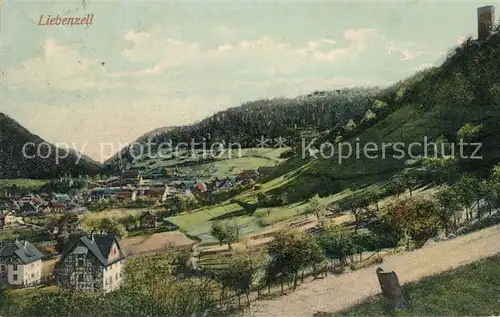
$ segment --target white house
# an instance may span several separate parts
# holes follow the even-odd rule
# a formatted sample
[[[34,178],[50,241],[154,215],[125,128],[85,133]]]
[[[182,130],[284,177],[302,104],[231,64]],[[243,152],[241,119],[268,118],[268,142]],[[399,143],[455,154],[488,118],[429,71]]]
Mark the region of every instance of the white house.
[[[54,269],[55,280],[60,286],[65,288],[83,290],[93,292],[111,292],[120,288],[123,284],[123,268],[125,259],[125,255],[121,250],[117,238],[113,235],[104,235],[92,234],[73,238],[66,244],[59,260]]]
[[[0,242],[0,283],[7,284],[18,287],[26,287],[36,285],[40,283],[42,271],[42,261],[43,253],[30,243],[26,241],[23,242],[15,241]]]

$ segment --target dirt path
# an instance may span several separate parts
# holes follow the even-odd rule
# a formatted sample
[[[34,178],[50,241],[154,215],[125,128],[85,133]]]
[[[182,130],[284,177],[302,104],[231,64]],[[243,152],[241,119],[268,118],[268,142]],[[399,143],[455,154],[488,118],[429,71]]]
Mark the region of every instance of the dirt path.
[[[256,317],[309,317],[318,312],[335,312],[349,307],[367,297],[380,293],[380,289],[375,272],[376,266],[371,267],[337,276],[330,275],[325,279],[301,285],[296,291],[288,295],[271,300],[258,301],[253,303],[248,312],[247,316]],[[386,271],[395,270],[401,283],[418,280],[424,277],[436,274],[480,259],[500,252],[500,226],[495,226],[467,235],[439,243],[429,245],[415,251],[404,253],[387,258],[380,266]]]
[[[161,250],[168,247],[183,247],[191,245],[196,242],[185,236],[182,232],[176,231],[171,231],[169,232],[165,232],[157,233],[150,235],[144,235],[132,237],[125,238],[120,241],[121,248],[128,254],[138,254],[150,252],[154,252],[156,250]]]

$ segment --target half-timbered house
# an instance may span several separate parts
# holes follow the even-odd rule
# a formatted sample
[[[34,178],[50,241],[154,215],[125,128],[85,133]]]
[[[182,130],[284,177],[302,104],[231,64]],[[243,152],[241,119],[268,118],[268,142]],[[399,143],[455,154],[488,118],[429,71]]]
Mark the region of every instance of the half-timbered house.
[[[125,259],[125,255],[121,250],[118,240],[114,235],[105,235],[91,234],[86,236],[73,237],[65,246],[62,252],[61,257],[55,266],[54,271],[55,281],[63,288],[75,289],[93,292],[110,292],[119,289],[123,284],[123,267]]]

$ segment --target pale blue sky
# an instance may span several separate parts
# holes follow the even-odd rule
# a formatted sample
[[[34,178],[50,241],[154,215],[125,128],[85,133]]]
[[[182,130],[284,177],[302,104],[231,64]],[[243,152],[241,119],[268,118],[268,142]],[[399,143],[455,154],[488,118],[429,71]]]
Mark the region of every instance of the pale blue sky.
[[[100,153],[100,142],[112,142],[116,148],[157,127],[192,123],[220,110],[236,106],[243,102],[264,97],[284,96],[291,97],[317,90],[335,89],[348,86],[385,85],[407,77],[419,69],[441,62],[448,51],[467,36],[476,36],[476,10],[478,6],[493,5],[500,9],[499,1],[435,2],[416,1],[324,2],[162,2],[95,2],[87,0],[85,6],[79,1],[41,3],[4,0],[2,15],[3,102],[0,110],[13,117],[33,132],[52,142],[74,143],[78,149],[100,161],[108,153]],[[89,26],[38,26],[41,14],[46,15],[81,16],[94,13],[94,24]]]

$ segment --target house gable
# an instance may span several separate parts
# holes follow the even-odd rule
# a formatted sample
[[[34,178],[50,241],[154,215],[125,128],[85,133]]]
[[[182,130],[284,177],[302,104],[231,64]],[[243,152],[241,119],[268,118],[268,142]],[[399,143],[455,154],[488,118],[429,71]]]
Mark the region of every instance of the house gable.
[[[115,240],[112,245],[108,256],[108,263],[112,263],[115,262],[122,257],[122,254],[120,249],[118,245]]]
[[[5,257],[0,256],[0,262],[6,264],[11,264],[22,265],[24,264],[20,257],[16,254],[14,253],[9,256],[5,256]]]
[[[86,256],[89,252],[89,250],[85,244],[80,241],[79,242],[75,244],[68,254],[68,256]]]

